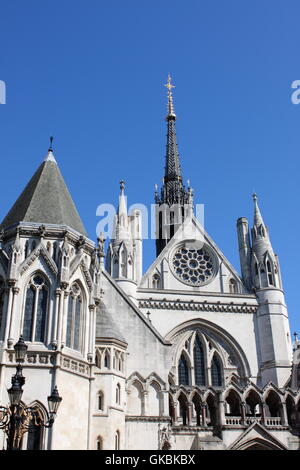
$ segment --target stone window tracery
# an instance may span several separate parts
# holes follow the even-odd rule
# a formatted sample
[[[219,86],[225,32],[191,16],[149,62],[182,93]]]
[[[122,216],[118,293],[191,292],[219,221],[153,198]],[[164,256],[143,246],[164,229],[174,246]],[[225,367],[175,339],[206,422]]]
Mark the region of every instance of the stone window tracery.
[[[212,386],[222,386],[222,369],[220,361],[216,355],[214,355],[211,366],[211,378]]]
[[[207,246],[197,249],[189,248],[185,246],[180,246],[175,252],[172,257],[172,266],[175,276],[181,281],[187,284],[197,286],[205,285],[212,280],[216,273],[216,262],[215,257]]]
[[[181,350],[178,351],[177,368],[178,385],[185,385],[203,387],[210,385],[214,387],[221,387],[223,384],[223,367],[227,366],[222,362],[226,359],[221,359],[219,350],[216,347],[210,338],[209,338],[199,330],[190,331],[189,337],[184,337],[180,346]]]
[[[29,282],[26,293],[23,327],[23,337],[25,341],[29,341],[44,342],[46,338],[46,323],[48,303],[48,286],[44,277],[40,273],[33,275]]]

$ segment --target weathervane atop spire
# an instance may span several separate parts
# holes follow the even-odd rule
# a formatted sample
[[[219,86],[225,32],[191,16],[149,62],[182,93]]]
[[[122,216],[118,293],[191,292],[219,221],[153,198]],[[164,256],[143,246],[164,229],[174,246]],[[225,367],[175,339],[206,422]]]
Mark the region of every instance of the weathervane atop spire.
[[[175,87],[171,82],[172,79],[169,73],[168,75],[168,80],[167,84],[163,85],[168,89],[168,111],[167,120],[170,118],[176,119],[176,115],[174,111],[173,97],[172,94],[172,88],[176,88]]]

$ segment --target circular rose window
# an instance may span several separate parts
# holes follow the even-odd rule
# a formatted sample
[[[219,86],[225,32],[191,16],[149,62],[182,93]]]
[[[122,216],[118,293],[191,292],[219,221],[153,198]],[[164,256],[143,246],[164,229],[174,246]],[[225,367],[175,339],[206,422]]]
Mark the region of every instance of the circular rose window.
[[[200,286],[209,282],[216,274],[216,262],[215,257],[207,247],[196,249],[189,248],[185,246],[182,246],[176,250],[172,258],[172,265],[174,273],[179,280],[194,286]]]

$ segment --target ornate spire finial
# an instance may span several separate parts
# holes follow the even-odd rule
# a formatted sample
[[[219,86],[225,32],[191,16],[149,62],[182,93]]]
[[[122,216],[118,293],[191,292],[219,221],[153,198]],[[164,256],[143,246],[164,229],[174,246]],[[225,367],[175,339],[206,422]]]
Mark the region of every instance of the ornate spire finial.
[[[168,89],[168,112],[167,119],[171,118],[176,119],[176,115],[174,111],[173,97],[172,94],[172,88],[176,88],[175,87],[171,82],[172,79],[169,73],[168,75],[168,80],[167,84],[163,85]]]
[[[296,343],[298,340],[298,336],[297,332],[294,332],[294,335],[293,333],[295,340]]]
[[[123,192],[125,187],[125,182],[126,181],[122,180],[120,182],[120,188],[121,192]]]
[[[45,158],[45,161],[48,161],[56,163],[56,162],[53,152],[53,136],[51,136],[50,139],[50,145],[48,149],[48,152]]]
[[[253,193],[252,198],[253,196],[253,201],[256,202],[258,198],[256,193]]]
[[[53,136],[50,136],[50,146],[48,150],[50,152],[54,151],[53,150],[53,145],[52,147],[53,141]]]

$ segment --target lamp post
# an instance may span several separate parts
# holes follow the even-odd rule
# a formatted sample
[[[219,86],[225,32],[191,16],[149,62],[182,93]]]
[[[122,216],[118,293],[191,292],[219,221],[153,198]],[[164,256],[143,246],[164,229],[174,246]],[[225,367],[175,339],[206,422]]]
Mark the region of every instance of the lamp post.
[[[60,397],[56,385],[48,399],[48,416],[46,420],[42,418],[40,414],[37,420],[38,407],[28,407],[21,404],[21,400],[23,392],[22,386],[25,384],[25,378],[22,373],[23,368],[21,364],[24,362],[26,352],[28,348],[21,335],[19,341],[14,345],[16,361],[17,362],[16,371],[11,380],[12,385],[8,392],[10,402],[10,406],[6,407],[0,407],[0,429],[3,429],[7,435],[7,450],[20,450],[20,447],[23,435],[27,432],[31,432],[30,427],[31,424],[42,427],[49,428],[53,425],[62,397]]]

